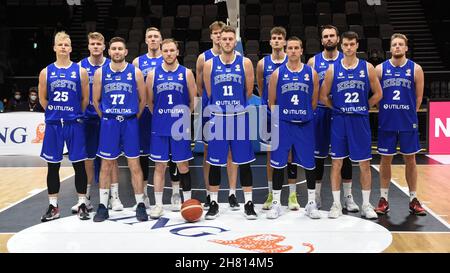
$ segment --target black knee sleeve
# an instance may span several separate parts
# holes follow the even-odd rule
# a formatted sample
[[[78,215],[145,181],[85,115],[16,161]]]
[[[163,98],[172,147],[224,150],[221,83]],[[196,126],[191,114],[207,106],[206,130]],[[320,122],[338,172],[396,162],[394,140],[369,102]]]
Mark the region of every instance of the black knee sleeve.
[[[352,178],[352,165],[351,161],[348,157],[343,159],[343,164],[341,170],[341,178],[347,180],[351,180]]]
[[[285,168],[277,169],[279,168],[274,168],[273,171],[272,182],[273,190],[281,190],[284,180],[284,172]]]
[[[219,186],[221,181],[221,168],[220,166],[210,165],[209,178],[209,185],[214,186]]]
[[[144,181],[148,181],[149,173],[149,158],[146,156],[140,156],[140,164],[143,174],[143,179]]]
[[[315,189],[316,178],[315,174],[315,170],[309,170],[305,169],[305,173],[307,184],[307,188],[310,189]]]
[[[288,162],[287,165],[288,180],[289,179],[297,179],[297,165],[293,164]]]
[[[324,169],[324,163],[325,159],[323,158],[315,158],[315,174],[316,180],[320,180],[319,181],[323,179]]]
[[[169,161],[168,163],[170,176],[171,180],[171,181],[175,182],[179,182],[180,180],[180,175],[178,170],[177,167],[176,163]]]
[[[239,169],[240,179],[241,186],[245,187],[249,187],[253,185],[252,174],[250,163],[245,164],[239,165]]]
[[[187,173],[181,174],[180,172],[179,177],[180,181],[183,191],[190,191],[192,187],[191,184],[191,176],[189,170]]]
[[[47,182],[48,194],[55,194],[59,192],[60,186],[60,179],[59,175],[60,163],[52,163],[48,162],[48,167]]]
[[[75,185],[77,193],[82,194],[86,194],[87,188],[87,177],[85,169],[85,165],[84,161],[80,161],[78,162],[72,163],[73,167],[75,171]]]

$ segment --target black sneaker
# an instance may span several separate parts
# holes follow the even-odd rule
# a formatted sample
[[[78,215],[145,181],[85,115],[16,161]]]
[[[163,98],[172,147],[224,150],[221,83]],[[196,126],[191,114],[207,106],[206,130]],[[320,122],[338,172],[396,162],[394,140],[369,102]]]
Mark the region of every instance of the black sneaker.
[[[230,195],[228,199],[229,201],[229,206],[231,209],[232,210],[239,210],[240,206],[235,195],[233,194],[231,195]]]
[[[108,210],[103,204],[99,204],[98,208],[93,220],[95,221],[93,222],[102,222],[109,218],[109,215]]]
[[[209,209],[205,216],[205,219],[208,220],[212,220],[216,218],[218,216],[219,212],[219,206],[216,201],[212,201],[210,204]]]
[[[136,216],[137,220],[142,222],[144,221],[148,221],[148,213],[147,215],[145,204],[142,202],[138,204],[136,210]]]
[[[206,197],[206,202],[204,204],[204,208],[208,208],[209,207],[211,202],[209,193]]]
[[[77,214],[79,219],[82,220],[86,220],[90,219],[90,216],[86,205],[84,204],[86,203],[82,203],[78,208],[78,210]]]
[[[249,220],[253,220],[257,219],[257,215],[254,209],[254,203],[252,201],[248,201],[244,206],[245,213],[245,217]]]
[[[50,221],[56,219],[57,219],[60,217],[59,208],[54,206],[50,204],[46,212],[41,218],[41,222],[45,222]]]

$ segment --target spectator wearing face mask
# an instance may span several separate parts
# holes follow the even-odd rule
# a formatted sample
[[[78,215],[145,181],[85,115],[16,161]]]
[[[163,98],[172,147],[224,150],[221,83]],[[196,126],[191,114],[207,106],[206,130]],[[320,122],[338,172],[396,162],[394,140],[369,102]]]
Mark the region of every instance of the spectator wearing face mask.
[[[22,96],[21,91],[17,90],[14,92],[14,96],[9,100],[7,105],[6,107],[6,111],[8,112],[17,111],[16,109],[19,104],[21,104],[22,100]]]
[[[21,111],[40,112],[44,112],[44,110],[40,104],[39,101],[38,96],[38,92],[36,87],[31,87],[29,90],[28,100],[21,103],[17,106],[16,111]]]

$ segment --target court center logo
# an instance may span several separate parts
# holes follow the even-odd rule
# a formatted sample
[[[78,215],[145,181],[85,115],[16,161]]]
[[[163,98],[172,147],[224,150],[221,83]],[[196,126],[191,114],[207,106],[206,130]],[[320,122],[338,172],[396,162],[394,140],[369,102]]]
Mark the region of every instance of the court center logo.
[[[221,214],[217,219],[208,221],[203,218],[199,222],[191,223],[186,223],[179,212],[171,212],[166,206],[164,216],[157,220],[150,220],[146,222],[138,222],[131,208],[118,212],[110,211],[110,219],[101,223],[96,223],[91,220],[87,221],[81,221],[75,216],[67,217],[33,226],[17,233],[8,242],[7,249],[11,252],[127,252],[178,253],[226,253],[230,252],[251,253],[297,253],[320,252],[381,252],[389,246],[392,240],[390,232],[380,225],[371,221],[356,217],[344,215],[337,219],[328,219],[326,211],[321,211],[322,219],[318,220],[313,220],[305,216],[303,210],[292,212],[286,209],[277,220],[267,220],[261,206],[257,204],[258,219],[254,221],[249,221],[245,219],[243,211],[231,211],[226,204],[221,204]]]

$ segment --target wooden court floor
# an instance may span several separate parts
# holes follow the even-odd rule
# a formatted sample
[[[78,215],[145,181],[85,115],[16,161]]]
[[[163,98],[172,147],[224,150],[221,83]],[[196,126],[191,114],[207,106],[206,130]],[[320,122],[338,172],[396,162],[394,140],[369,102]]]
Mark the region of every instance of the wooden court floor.
[[[40,192],[46,190],[46,167],[4,167],[0,169],[0,212]],[[421,201],[438,216],[448,224],[450,219],[450,165],[418,165],[418,179],[419,183],[418,196]],[[393,242],[384,252],[390,253],[433,252],[450,253],[450,233],[436,232],[392,232],[393,238]],[[404,165],[394,165],[392,169],[392,182],[403,190],[407,192],[407,185],[404,176]],[[12,233],[0,233],[0,253],[8,252],[6,246],[7,242],[14,234]],[[60,176],[62,181],[74,175],[72,167],[61,167]],[[378,165],[373,165],[374,170],[378,170]],[[373,189],[374,193],[378,195],[378,189]]]

